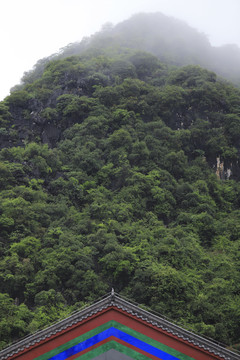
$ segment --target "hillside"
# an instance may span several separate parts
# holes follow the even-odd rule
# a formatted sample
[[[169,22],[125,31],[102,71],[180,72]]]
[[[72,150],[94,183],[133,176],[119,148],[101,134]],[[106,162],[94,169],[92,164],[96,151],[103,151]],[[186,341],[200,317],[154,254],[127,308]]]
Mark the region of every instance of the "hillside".
[[[163,63],[151,54],[116,44],[116,47],[87,48],[79,55],[47,62],[42,73],[0,103],[0,137],[1,141],[0,162],[0,304],[0,332],[1,346],[65,316],[82,305],[103,295],[113,287],[119,293],[162,314],[199,333],[230,345],[239,343],[240,259],[240,189],[239,178],[240,92],[236,87],[217,78],[216,74],[196,65],[177,67]]]

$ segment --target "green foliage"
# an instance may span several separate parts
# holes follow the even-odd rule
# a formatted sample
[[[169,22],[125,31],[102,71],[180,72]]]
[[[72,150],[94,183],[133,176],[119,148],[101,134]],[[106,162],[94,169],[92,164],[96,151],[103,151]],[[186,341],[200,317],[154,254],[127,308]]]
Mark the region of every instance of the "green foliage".
[[[171,84],[174,84],[178,86],[182,86],[184,88],[191,88],[202,85],[206,82],[211,82],[215,83],[216,81],[216,74],[213,72],[208,71],[198,66],[189,65],[174,71],[170,74],[168,82]]]
[[[39,63],[44,74],[36,79],[34,73],[26,74],[26,87],[16,91],[0,104],[1,147],[0,156],[0,300],[0,334],[2,347],[19,337],[48,325],[54,321],[65,316],[79,305],[102,296],[113,287],[119,292],[203,334],[231,344],[239,342],[239,306],[240,200],[239,115],[240,92],[232,86],[219,81],[213,73],[194,65],[173,69],[164,65],[153,55],[120,47],[110,41],[107,49],[92,49],[79,56]]]
[[[9,109],[6,103],[2,101],[0,104],[0,126],[1,128],[7,125],[11,119],[11,112],[10,114]]]
[[[22,108],[26,108],[28,104],[28,102],[31,98],[31,94],[24,90],[20,90],[20,91],[13,92],[11,96],[8,96],[5,100],[7,104],[11,106],[11,105],[14,106]]]
[[[0,343],[1,347],[5,346],[9,343],[9,339],[17,339],[27,334],[28,332],[27,325],[31,320],[33,316],[31,312],[26,305],[22,304],[14,304],[14,301],[5,293],[0,293],[0,319],[1,317],[0,326],[0,339],[1,339]]]

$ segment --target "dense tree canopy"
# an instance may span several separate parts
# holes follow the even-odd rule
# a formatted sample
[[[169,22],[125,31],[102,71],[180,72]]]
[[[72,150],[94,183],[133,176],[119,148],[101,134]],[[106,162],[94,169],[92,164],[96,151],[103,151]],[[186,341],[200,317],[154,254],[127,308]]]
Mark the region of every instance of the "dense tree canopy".
[[[202,334],[231,345],[239,343],[240,304],[240,186],[239,181],[240,91],[233,86],[220,81],[214,73],[194,65],[178,68],[164,65],[153,55],[116,46],[100,52],[87,50],[83,54],[49,62],[40,76],[20,90],[14,92],[0,104],[1,140],[0,163],[0,310],[1,347],[17,338],[44,326],[104,294],[114,287],[116,291]]]

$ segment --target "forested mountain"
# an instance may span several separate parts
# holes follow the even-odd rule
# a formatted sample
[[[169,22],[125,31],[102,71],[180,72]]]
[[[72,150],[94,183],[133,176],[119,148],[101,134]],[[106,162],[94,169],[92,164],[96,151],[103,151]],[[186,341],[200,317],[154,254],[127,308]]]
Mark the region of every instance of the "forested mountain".
[[[63,58],[48,60],[39,72],[39,67],[25,77],[25,85],[0,103],[0,229],[0,336],[2,348],[11,341],[45,326],[103,295],[113,287],[119,293],[172,319],[184,326],[229,345],[239,344],[240,312],[240,144],[240,91],[234,86],[218,78],[215,73],[195,65],[180,67],[165,64],[152,54],[136,49],[141,41],[132,46],[111,41],[109,46],[103,46],[104,39],[101,33],[102,41],[85,48],[77,55]],[[137,33],[135,28],[130,27],[129,32]]]

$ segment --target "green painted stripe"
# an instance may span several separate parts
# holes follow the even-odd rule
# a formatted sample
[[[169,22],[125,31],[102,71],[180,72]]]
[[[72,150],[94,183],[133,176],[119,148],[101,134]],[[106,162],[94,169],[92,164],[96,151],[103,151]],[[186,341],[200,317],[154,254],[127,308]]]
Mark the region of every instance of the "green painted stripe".
[[[149,360],[149,358],[144,355],[137,352],[118,343],[118,342],[112,340],[107,343],[102,345],[95,349],[83,355],[76,358],[75,360],[90,360],[106,352],[111,349],[114,349],[134,359],[141,360]]]
[[[98,334],[112,326],[112,324],[111,326],[112,321],[110,321],[89,331],[75,338],[56,348],[44,354],[43,354],[33,360],[47,360],[52,357],[82,342]]]
[[[114,327],[144,342],[147,343],[152,346],[169,354],[176,357],[181,360],[194,360],[193,358],[186,355],[180,352],[149,337],[123,325],[119,323],[115,322]]]
[[[194,360],[194,359],[174,349],[155,340],[132,329],[128,327],[113,320],[108,322],[92,330],[91,330],[84,334],[79,336],[64,344],[34,359],[37,360],[47,360],[52,357],[92,337],[111,327],[114,327],[134,337],[167,353],[176,357],[181,360]]]

